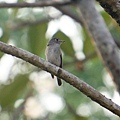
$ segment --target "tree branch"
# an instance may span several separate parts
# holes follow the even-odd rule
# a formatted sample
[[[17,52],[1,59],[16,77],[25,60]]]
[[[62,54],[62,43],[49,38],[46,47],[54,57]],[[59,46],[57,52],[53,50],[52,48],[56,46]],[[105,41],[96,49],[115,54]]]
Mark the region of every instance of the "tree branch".
[[[118,24],[120,25],[120,5],[119,0],[95,0],[99,2],[101,6],[105,9],[106,13],[107,11],[110,16],[111,14],[111,17],[115,19]]]
[[[67,15],[72,18],[77,22],[81,24],[83,26],[84,26],[83,22],[82,17],[77,14],[72,10],[70,6],[56,6],[54,7],[63,13],[63,14]]]
[[[10,23],[12,24],[9,26],[10,29],[15,30],[22,29],[20,28],[31,26],[40,25],[40,24],[48,22],[52,20],[57,19],[61,17],[61,15],[59,15],[55,17],[52,17],[48,16],[50,17],[45,17],[35,21],[22,21],[18,23],[12,22],[14,23]]]
[[[23,60],[32,64],[35,66],[36,66],[44,70],[56,75],[57,76],[63,79],[70,84],[87,96],[105,108],[109,110],[115,114],[119,116],[120,116],[120,106],[119,106],[113,102],[112,103],[111,99],[106,98],[106,97],[97,91],[89,85],[81,80],[77,77],[70,73],[44,60],[36,55],[33,54],[22,49],[14,47],[15,46],[8,45],[2,42],[0,42],[0,51],[4,52],[5,53],[10,54],[19,58],[23,59]]]
[[[39,7],[52,6],[60,6],[58,5],[62,6],[60,5],[66,5],[72,3],[71,0],[59,1],[58,1],[46,0],[48,1],[44,0],[46,1],[42,1],[31,3],[24,2],[10,3],[0,3],[0,8],[23,8],[28,7],[26,8],[33,7]]]
[[[98,50],[105,64],[105,65],[111,74],[116,84],[117,88],[120,94],[120,91],[120,60],[120,54],[118,48],[113,39],[110,33],[107,28],[106,24],[105,24],[103,19],[96,9],[94,0],[80,0],[79,3],[79,7],[81,11],[82,15],[84,19],[84,21],[90,33],[93,38],[94,42],[95,43]],[[114,57],[114,61],[113,59]],[[88,6],[90,7],[87,7]],[[85,8],[87,9],[84,9]]]

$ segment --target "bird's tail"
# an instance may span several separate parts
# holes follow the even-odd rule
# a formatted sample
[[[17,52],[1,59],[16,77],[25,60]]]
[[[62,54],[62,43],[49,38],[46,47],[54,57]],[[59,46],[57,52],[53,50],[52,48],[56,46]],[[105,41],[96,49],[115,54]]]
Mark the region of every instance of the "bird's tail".
[[[59,86],[63,85],[62,84],[62,83],[61,79],[57,77],[57,81]],[[51,75],[54,80],[54,75],[52,73]]]
[[[54,75],[52,73],[51,75],[54,80]]]
[[[62,83],[61,79],[57,77],[57,81],[59,86],[63,85],[62,84]]]

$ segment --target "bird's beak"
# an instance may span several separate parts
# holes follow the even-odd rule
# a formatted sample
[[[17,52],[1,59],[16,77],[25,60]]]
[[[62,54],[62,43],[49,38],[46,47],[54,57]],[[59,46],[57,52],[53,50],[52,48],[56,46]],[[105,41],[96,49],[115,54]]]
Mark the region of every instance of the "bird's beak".
[[[59,40],[60,44],[61,43],[65,42],[65,40]]]

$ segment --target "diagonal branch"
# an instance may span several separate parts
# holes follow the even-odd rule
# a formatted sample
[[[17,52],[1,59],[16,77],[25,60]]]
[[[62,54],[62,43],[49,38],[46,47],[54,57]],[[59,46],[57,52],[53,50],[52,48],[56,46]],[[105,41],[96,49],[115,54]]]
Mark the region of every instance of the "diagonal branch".
[[[0,3],[0,8],[23,8],[28,7],[26,8],[33,7],[39,7],[52,6],[60,6],[58,5],[62,6],[60,5],[66,5],[72,3],[71,0],[59,1],[58,1],[46,0],[48,1],[44,0],[46,1],[42,1],[31,3],[24,2],[10,3]]]
[[[110,33],[107,28],[106,24],[105,24],[103,19],[96,9],[95,6],[95,1],[93,0],[80,0],[79,3],[79,7],[81,11],[82,15],[84,19],[84,21],[89,31],[89,32],[93,38],[94,43],[95,43],[98,50],[105,64],[105,65],[109,71],[112,76],[112,77],[116,84],[117,88],[120,94],[120,91],[120,60],[120,54],[118,48],[113,39]],[[84,9],[85,8],[87,9]]]
[[[83,22],[82,17],[75,13],[70,6],[55,6],[56,10],[57,9],[64,14],[67,15],[72,18],[77,22],[81,24],[83,26],[84,26]]]
[[[87,96],[105,108],[109,110],[115,114],[119,116],[120,116],[120,106],[119,106],[113,102],[112,103],[111,99],[106,98],[106,97],[97,91],[92,87],[86,83],[81,80],[77,77],[70,73],[44,60],[36,55],[33,54],[22,49],[14,47],[15,46],[8,45],[2,42],[0,42],[0,51],[5,52],[3,53],[12,54],[10,55],[15,56],[24,60],[25,61],[30,63],[44,70],[56,75],[57,76],[63,79],[70,84]]]

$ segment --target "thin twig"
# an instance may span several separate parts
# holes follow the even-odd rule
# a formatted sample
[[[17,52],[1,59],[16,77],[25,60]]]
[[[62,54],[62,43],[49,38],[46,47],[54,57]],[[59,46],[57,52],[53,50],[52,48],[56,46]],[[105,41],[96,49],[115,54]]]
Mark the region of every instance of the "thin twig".
[[[56,8],[64,14],[69,16],[75,20],[75,21],[79,23],[83,26],[84,26],[83,21],[81,16],[77,14],[72,10],[70,6],[55,6],[55,8]]]
[[[26,101],[32,94],[33,92],[32,88],[27,94],[24,99],[24,101],[13,113],[13,114],[12,118],[13,116],[12,120],[17,120],[23,111],[24,110],[24,106],[26,102]]]
[[[72,114],[78,119],[82,120],[83,118],[83,120],[87,117],[84,117],[78,114],[74,108],[72,108],[74,107],[70,105],[66,99],[64,99],[67,107],[68,111]]]

